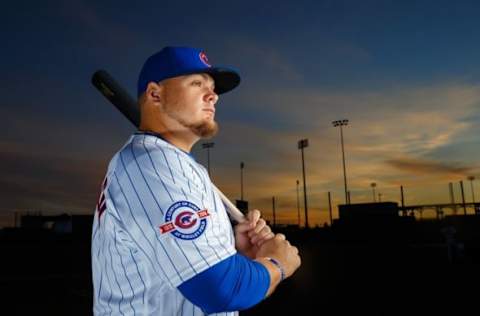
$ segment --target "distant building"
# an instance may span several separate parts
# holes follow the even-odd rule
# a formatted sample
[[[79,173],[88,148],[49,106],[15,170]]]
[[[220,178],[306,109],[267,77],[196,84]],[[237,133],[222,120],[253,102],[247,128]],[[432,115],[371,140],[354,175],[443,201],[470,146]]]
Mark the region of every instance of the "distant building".
[[[60,215],[51,216],[37,215],[25,215],[21,216],[21,222],[20,227],[24,229],[37,229],[48,230],[57,233],[64,233],[87,234],[91,232],[93,220],[93,215],[74,215],[62,214]]]
[[[382,202],[378,203],[369,203],[349,204],[339,205],[339,221],[347,223],[371,223],[396,221],[400,219],[398,208],[398,203],[392,202]]]
[[[339,205],[339,219],[334,221],[332,227],[336,234],[338,240],[350,241],[361,242],[359,241],[391,242],[406,241],[415,239],[415,235],[411,232],[416,219],[412,216],[400,216],[398,204],[394,202],[380,202],[378,203],[364,203]]]

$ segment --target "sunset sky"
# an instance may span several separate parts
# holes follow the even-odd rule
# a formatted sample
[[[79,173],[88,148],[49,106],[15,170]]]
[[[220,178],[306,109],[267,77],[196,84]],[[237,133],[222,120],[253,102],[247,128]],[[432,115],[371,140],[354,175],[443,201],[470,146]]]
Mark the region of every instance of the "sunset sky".
[[[212,179],[233,200],[240,198],[240,162],[244,162],[245,197],[253,208],[259,208],[270,219],[272,195],[276,197],[279,222],[296,222],[296,180],[302,180],[300,151],[296,148],[298,140],[308,137],[310,145],[305,152],[310,223],[321,225],[328,220],[327,191],[332,193],[335,217],[337,204],[344,201],[343,175],[339,129],[332,126],[332,120],[350,119],[344,131],[347,176],[352,202],[369,202],[373,200],[370,184],[375,182],[383,201],[400,201],[400,185],[404,185],[406,204],[449,203],[448,182],[454,182],[456,199],[460,201],[459,181],[463,180],[467,202],[472,200],[469,176],[474,175],[475,198],[480,200],[480,37],[480,4],[475,1],[204,1],[89,1],[17,1],[4,5],[1,15],[2,59],[0,114],[4,119],[0,141],[0,226],[13,224],[13,211],[35,211],[92,214],[99,188],[109,160],[135,129],[91,86],[90,79],[95,69],[106,69],[134,96],[138,72],[145,59],[165,46],[194,46],[205,50],[212,65],[231,65],[239,70],[242,80],[239,88],[219,98],[216,117],[221,129],[211,153]],[[205,165],[207,154],[199,142],[192,151],[199,162]]]

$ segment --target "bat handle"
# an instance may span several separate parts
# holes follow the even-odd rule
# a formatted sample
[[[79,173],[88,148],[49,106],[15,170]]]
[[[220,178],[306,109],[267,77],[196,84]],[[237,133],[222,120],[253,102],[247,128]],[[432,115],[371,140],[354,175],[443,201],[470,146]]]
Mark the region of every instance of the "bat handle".
[[[216,191],[219,195],[222,201],[226,207],[227,211],[233,219],[240,223],[241,223],[247,220],[246,219],[244,215],[227,197],[212,183],[212,185]]]

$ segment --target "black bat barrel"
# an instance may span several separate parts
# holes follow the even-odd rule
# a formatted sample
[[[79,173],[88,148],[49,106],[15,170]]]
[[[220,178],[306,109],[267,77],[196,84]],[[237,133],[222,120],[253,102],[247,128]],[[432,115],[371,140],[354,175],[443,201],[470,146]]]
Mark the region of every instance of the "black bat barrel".
[[[128,92],[121,87],[105,70],[97,70],[93,75],[91,80],[93,85],[108,99],[116,106],[121,113],[127,117],[134,126],[138,127],[140,123],[140,115],[138,106],[136,101],[130,96]]]

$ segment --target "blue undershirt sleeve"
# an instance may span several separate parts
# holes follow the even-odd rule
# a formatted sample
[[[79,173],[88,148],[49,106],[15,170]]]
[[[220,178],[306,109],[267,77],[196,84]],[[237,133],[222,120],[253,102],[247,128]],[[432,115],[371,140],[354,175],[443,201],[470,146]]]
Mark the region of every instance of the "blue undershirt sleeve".
[[[270,285],[270,276],[268,270],[261,264],[251,260],[237,253],[220,262],[181,284],[178,288],[187,299],[207,313],[243,310],[255,305],[264,299]]]

